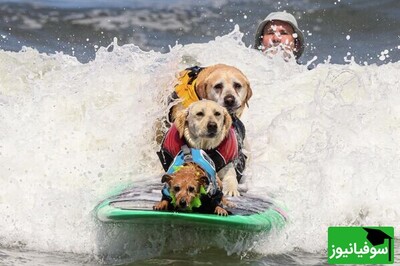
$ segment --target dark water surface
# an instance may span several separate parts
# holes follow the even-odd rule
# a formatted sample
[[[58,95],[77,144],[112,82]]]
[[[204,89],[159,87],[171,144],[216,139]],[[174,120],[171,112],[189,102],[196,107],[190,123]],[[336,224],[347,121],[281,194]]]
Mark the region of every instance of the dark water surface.
[[[222,36],[232,31],[235,24],[239,24],[241,32],[245,34],[243,40],[248,45],[253,45],[253,35],[257,24],[271,11],[285,10],[294,14],[298,20],[299,25],[305,34],[308,45],[302,58],[303,63],[311,59],[315,56],[319,57],[316,62],[322,62],[330,56],[333,63],[344,63],[344,58],[349,59],[354,56],[356,62],[380,63],[395,62],[400,59],[399,47],[400,43],[400,2],[396,0],[382,0],[378,1],[368,0],[325,0],[241,1],[164,1],[158,0],[144,1],[0,1],[0,48],[4,50],[19,51],[22,46],[32,47],[41,52],[52,53],[57,51],[76,56],[80,61],[85,62],[94,58],[96,49],[101,46],[108,46],[116,36],[120,45],[132,43],[146,50],[166,52],[177,43],[183,44],[208,42],[218,36]]]

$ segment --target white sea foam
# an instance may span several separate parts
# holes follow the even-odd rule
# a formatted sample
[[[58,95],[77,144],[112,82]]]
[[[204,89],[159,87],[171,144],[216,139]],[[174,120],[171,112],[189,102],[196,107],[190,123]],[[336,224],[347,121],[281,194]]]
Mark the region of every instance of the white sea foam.
[[[312,252],[326,249],[327,226],[336,225],[396,225],[400,217],[399,195],[396,189],[400,172],[400,125],[399,62],[382,65],[361,66],[351,62],[345,65],[323,64],[310,71],[304,66],[278,58],[270,59],[243,44],[241,32],[236,28],[232,33],[205,44],[175,45],[169,53],[145,52],[133,45],[118,46],[115,42],[109,49],[99,48],[94,61],[82,65],[74,58],[62,54],[46,55],[29,48],[17,53],[0,51],[0,184],[2,188],[0,194],[0,246],[23,246],[34,250],[96,253],[96,227],[91,211],[95,205],[117,187],[128,182],[137,182],[162,172],[155,153],[157,146],[154,140],[154,121],[165,113],[165,99],[172,89],[176,72],[195,63],[206,66],[217,63],[224,63],[236,66],[248,76],[254,93],[244,117],[252,157],[247,170],[247,184],[251,193],[257,193],[262,197],[273,197],[286,207],[291,222],[283,232],[266,239],[261,238],[257,251],[263,253],[289,252],[297,247]]]

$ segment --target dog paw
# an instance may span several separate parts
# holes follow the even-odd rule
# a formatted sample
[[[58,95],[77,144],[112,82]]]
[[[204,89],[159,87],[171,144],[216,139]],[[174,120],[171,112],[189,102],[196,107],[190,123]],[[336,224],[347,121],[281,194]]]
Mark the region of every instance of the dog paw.
[[[236,208],[237,206],[237,205],[229,201],[225,200],[224,202],[223,200],[223,203],[226,207],[231,208]]]
[[[168,201],[167,203],[164,201],[162,201],[158,203],[153,206],[153,210],[167,210],[168,206]]]
[[[162,210],[159,206],[158,204],[157,204],[153,206],[153,210]]]
[[[220,216],[228,216],[228,212],[224,209],[221,207],[217,206],[215,209],[214,213],[215,213]]]
[[[229,196],[240,196],[240,194],[238,190],[238,182],[236,178],[236,174],[235,173],[234,168],[232,168],[228,170],[232,172],[233,173],[227,172],[229,173],[225,175],[222,181],[223,183],[223,191],[224,195]]]
[[[240,196],[240,194],[238,190],[228,190],[224,191],[224,194],[225,196],[238,197]]]

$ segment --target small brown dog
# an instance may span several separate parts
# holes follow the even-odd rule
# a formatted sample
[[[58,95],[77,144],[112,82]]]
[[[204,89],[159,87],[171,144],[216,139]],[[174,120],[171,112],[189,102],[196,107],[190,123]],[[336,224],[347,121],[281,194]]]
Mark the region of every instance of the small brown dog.
[[[163,175],[162,182],[168,184],[169,192],[168,196],[163,193],[163,197],[161,201],[153,206],[153,210],[170,210],[191,211],[203,213],[214,213],[223,216],[227,216],[228,212],[221,206],[224,201],[222,191],[218,189],[215,195],[210,195],[204,190],[209,184],[209,180],[204,170],[196,164],[192,162],[188,162],[183,165],[172,174],[171,175],[167,174]],[[223,185],[217,176],[217,182],[219,186]]]
[[[175,119],[176,115],[178,111],[188,107],[192,103],[197,100],[205,99],[215,101],[221,106],[226,108],[230,114],[236,115],[239,119],[252,94],[252,90],[248,79],[240,70],[235,67],[223,64],[214,65],[202,68],[197,67],[196,71],[189,70],[181,71],[179,75],[179,79],[178,83],[175,87],[175,93],[177,93],[177,102],[170,111],[170,119],[172,123]]]

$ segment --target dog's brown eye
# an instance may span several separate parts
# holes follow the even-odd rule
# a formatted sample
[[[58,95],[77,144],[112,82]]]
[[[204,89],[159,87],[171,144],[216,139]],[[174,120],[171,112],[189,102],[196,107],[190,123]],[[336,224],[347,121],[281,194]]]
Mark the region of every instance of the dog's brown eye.
[[[178,186],[174,186],[173,188],[175,192],[179,192],[180,191],[180,187]]]
[[[222,114],[219,112],[215,112],[214,115],[218,117],[219,116]]]
[[[189,188],[188,186],[188,191],[192,193],[195,191],[195,188],[191,186]]]
[[[234,82],[233,86],[235,90],[239,90],[243,87],[242,86],[240,83]]]
[[[195,114],[197,115],[195,116],[203,117],[204,115],[204,113],[203,112],[199,112]]]
[[[215,85],[214,88],[214,89],[219,90],[221,90],[223,88],[223,84],[221,83],[219,83]]]

